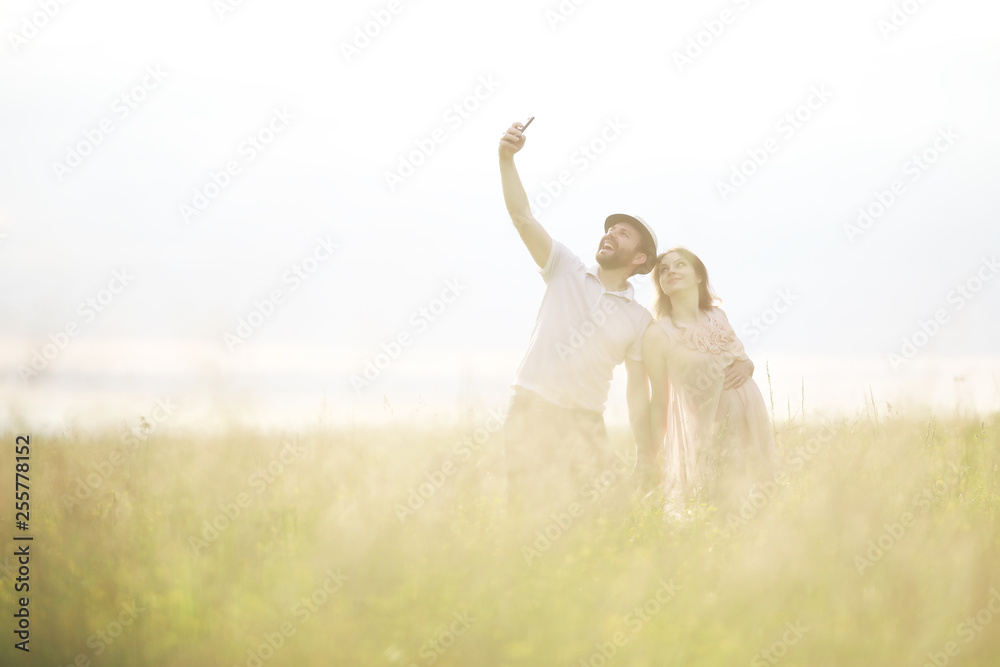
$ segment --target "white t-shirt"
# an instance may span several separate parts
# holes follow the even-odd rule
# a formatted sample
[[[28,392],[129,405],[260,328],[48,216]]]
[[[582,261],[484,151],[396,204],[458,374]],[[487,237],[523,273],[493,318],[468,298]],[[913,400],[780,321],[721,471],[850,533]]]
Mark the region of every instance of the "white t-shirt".
[[[562,243],[554,240],[547,262],[540,272],[547,285],[527,351],[518,370],[514,385],[533,391],[555,404],[569,408],[578,408],[603,413],[609,392],[614,368],[627,358],[641,362],[641,344],[643,333],[652,320],[650,313],[633,298],[634,291],[631,284],[622,292],[608,292],[600,281],[596,264],[588,267]]]

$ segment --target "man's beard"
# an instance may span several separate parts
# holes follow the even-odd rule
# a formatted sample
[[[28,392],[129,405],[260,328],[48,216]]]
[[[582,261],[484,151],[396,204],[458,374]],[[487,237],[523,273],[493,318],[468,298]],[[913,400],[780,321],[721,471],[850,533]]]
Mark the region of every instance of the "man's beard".
[[[626,267],[630,262],[620,253],[616,250],[611,256],[603,255],[599,251],[595,257],[596,261],[600,267],[606,270],[614,270]]]

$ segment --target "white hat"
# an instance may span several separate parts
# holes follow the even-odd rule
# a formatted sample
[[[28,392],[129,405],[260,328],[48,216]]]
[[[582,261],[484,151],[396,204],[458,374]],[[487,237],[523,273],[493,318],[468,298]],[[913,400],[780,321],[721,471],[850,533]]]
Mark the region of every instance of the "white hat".
[[[652,257],[648,258],[645,266],[636,273],[642,274],[648,274],[652,269],[655,263],[657,243],[658,243],[655,232],[650,225],[638,216],[620,213],[611,215],[606,219],[604,228],[606,232],[612,225],[623,222],[628,223],[637,228],[641,234],[645,233],[647,241],[651,241],[653,249]]]

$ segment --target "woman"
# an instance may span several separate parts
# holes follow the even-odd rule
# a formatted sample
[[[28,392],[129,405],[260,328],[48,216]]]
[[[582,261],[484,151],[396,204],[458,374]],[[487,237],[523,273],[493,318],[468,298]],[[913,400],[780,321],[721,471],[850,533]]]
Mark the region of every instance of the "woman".
[[[676,248],[660,255],[653,270],[656,319],[644,333],[642,354],[652,385],[651,411],[651,433],[668,503],[674,506],[694,498],[716,502],[727,496],[743,496],[755,480],[768,476],[776,454],[773,433],[761,392],[752,378],[738,387],[724,388],[725,368],[734,361],[747,359],[744,349],[723,311],[715,307],[706,269],[698,257],[686,249]]]

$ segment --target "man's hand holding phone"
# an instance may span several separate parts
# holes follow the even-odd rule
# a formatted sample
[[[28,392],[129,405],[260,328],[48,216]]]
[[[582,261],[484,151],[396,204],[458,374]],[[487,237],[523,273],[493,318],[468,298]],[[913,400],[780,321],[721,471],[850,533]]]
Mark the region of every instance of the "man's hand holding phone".
[[[503,136],[500,143],[499,150],[499,154],[502,159],[506,158],[510,158],[524,146],[525,139],[523,133],[535,118],[532,115],[525,123],[517,122],[513,123]]]

